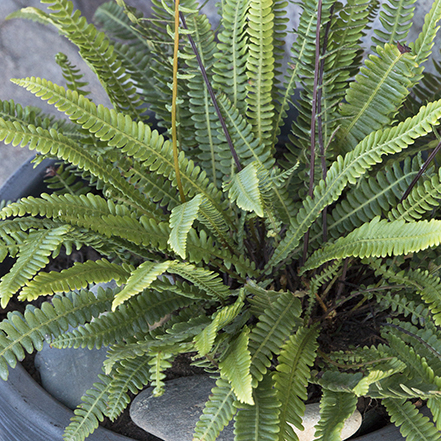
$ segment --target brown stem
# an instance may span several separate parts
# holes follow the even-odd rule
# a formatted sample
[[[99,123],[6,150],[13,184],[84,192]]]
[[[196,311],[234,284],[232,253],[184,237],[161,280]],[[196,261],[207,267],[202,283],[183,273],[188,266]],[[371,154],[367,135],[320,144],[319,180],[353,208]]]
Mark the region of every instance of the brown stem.
[[[401,204],[408,196],[416,184],[419,179],[426,170],[438,152],[440,151],[441,147],[441,140],[429,156],[411,183],[402,197],[400,201]]]
[[[238,171],[241,171],[242,169],[239,159],[230,136],[224,119],[222,115],[219,107],[213,90],[210,83],[204,66],[201,59],[195,43],[191,35],[188,33],[188,38],[193,51],[196,57],[203,79],[205,83],[211,99],[212,103],[214,107],[222,128]],[[179,12],[183,28],[188,31],[188,29],[185,18],[182,12]]]
[[[311,109],[311,138],[310,161],[309,191],[308,193],[311,198],[313,198],[314,183],[315,161],[316,123],[317,102],[320,60],[320,32],[322,8],[322,0],[318,0],[317,20],[316,31],[316,42],[315,61],[314,78],[313,93]],[[303,263],[306,263],[309,239],[309,230],[304,236],[303,259]]]

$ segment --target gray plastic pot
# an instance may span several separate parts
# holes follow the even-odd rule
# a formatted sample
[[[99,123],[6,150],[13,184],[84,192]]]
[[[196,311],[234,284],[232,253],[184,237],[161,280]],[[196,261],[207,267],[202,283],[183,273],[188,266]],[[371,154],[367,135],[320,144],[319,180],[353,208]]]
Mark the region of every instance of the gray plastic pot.
[[[33,379],[19,362],[14,369],[9,368],[9,378],[7,382],[0,380],[0,441],[63,441],[63,431],[74,415],[73,411],[63,405],[56,400],[37,383]],[[0,200],[15,200],[21,197],[32,195],[37,196],[46,189],[43,180],[46,170],[55,161],[45,160],[35,168],[29,161],[22,165],[0,189]],[[100,427],[87,439],[91,441],[133,441],[133,440]],[[8,268],[8,262],[0,264],[0,273],[4,274]]]
[[[55,399],[38,384],[33,379],[19,363],[14,369],[10,369],[8,382],[0,381],[0,441],[62,441],[64,429],[69,423],[74,414],[73,412]],[[21,197],[30,195],[37,196],[45,190],[43,179],[47,167],[55,162],[47,160],[42,162],[38,167],[34,168],[33,164],[26,162],[0,189],[0,200],[15,200]],[[372,433],[359,437],[351,438],[355,441],[403,441],[404,439],[395,426],[390,425]],[[93,434],[89,436],[88,441],[134,441],[131,439],[99,427]],[[0,273],[7,271],[7,264],[0,264]]]

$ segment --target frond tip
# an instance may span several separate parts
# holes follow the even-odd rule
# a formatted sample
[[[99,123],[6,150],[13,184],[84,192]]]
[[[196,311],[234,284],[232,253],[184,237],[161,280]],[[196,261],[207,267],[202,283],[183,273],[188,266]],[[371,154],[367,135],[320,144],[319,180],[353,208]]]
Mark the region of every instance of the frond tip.
[[[421,251],[430,247],[436,246],[441,243],[441,221],[437,220],[414,222],[396,221],[390,222],[386,220],[381,220],[378,215],[371,222],[367,223],[356,229],[345,237],[338,239],[335,243],[327,245],[313,254],[302,269],[302,273],[308,270],[316,268],[328,261],[335,259],[343,259],[347,257],[353,256],[362,258],[367,257],[380,257],[404,255],[413,252]]]

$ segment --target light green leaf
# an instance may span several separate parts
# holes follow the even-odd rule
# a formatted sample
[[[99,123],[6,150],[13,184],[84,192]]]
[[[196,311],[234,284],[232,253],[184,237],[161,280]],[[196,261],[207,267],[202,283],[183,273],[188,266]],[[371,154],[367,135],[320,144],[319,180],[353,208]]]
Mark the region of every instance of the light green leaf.
[[[224,186],[224,190],[228,190],[229,198],[244,210],[254,212],[260,217],[264,217],[262,197],[259,190],[259,181],[257,177],[257,168],[255,163],[253,162],[246,167],[233,177],[232,181],[228,184]]]
[[[117,294],[112,304],[112,310],[115,311],[116,307],[122,304],[130,298],[140,293],[145,289],[149,287],[154,280],[160,275],[164,273],[172,263],[171,261],[166,261],[161,263],[157,263],[146,261],[137,267],[130,276],[124,289]]]
[[[171,231],[168,243],[171,247],[181,258],[185,259],[186,255],[186,250],[187,236],[194,222],[198,215],[199,208],[202,201],[202,195],[199,194],[189,201],[173,208],[170,218],[170,227]]]
[[[308,270],[318,267],[328,261],[335,259],[343,259],[351,256],[363,258],[366,257],[381,257],[402,255],[423,250],[441,244],[441,221],[437,220],[414,222],[396,221],[390,222],[386,220],[381,220],[378,215],[370,222],[364,224],[346,236],[339,239],[334,243],[332,243],[317,251],[310,257],[301,271],[303,273]]]
[[[244,299],[244,291],[242,290],[238,298],[234,304],[225,307],[221,309],[215,314],[212,322],[199,334],[195,338],[195,344],[201,356],[206,355],[211,349],[214,343],[218,331],[232,321],[239,314],[243,307]]]
[[[224,358],[219,364],[221,375],[228,380],[238,400],[247,404],[253,405],[254,401],[252,395],[252,378],[250,373],[251,357],[248,347],[249,335],[249,330],[246,326],[243,332],[242,332],[229,343],[227,353]]]

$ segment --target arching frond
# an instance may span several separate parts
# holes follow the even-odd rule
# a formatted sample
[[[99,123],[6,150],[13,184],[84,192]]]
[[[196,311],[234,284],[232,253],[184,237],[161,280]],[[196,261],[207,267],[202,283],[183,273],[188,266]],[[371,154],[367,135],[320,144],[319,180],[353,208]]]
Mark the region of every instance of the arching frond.
[[[307,197],[303,203],[296,218],[291,224],[284,238],[276,249],[266,268],[271,268],[279,263],[295,250],[304,234],[326,206],[337,200],[347,183],[355,184],[358,178],[371,168],[373,164],[381,162],[381,155],[394,153],[403,149],[414,142],[414,139],[424,135],[432,130],[431,124],[436,124],[441,115],[441,102],[436,102],[422,108],[418,115],[403,122],[392,128],[372,133],[359,143],[354,150],[346,154],[344,158],[338,157],[329,170],[325,181],[321,181],[314,189],[314,198]]]
[[[249,347],[251,354],[251,373],[253,377],[253,386],[261,381],[268,369],[271,365],[271,361],[274,355],[278,355],[282,349],[283,343],[299,324],[300,306],[300,301],[290,293],[282,293],[274,304],[274,307],[266,310],[263,314],[259,316],[259,320],[255,327],[251,330],[250,337]]]
[[[248,106],[247,114],[251,121],[256,138],[269,149],[273,149],[271,136],[273,125],[274,108],[273,101],[274,62],[273,21],[273,14],[272,9],[273,5],[271,0],[249,0],[249,8],[247,17],[248,21],[247,32],[249,37],[247,50],[248,56],[246,62],[247,75],[249,82],[247,85],[247,95],[246,99]]]
[[[0,375],[3,380],[8,380],[8,365],[15,368],[16,362],[24,359],[25,352],[32,353],[34,349],[41,350],[46,339],[56,337],[67,330],[69,325],[77,326],[89,321],[109,308],[113,291],[100,289],[97,296],[88,291],[81,291],[77,293],[70,293],[63,296],[56,296],[52,299],[52,303],[45,302],[40,309],[28,306],[24,314],[17,312],[9,313],[8,318],[0,324]]]
[[[271,374],[267,373],[254,391],[253,395],[254,405],[236,405],[239,409],[235,419],[235,436],[236,441],[278,441],[279,405],[273,385]]]
[[[409,30],[412,25],[412,19],[414,15],[415,5],[415,0],[390,0],[387,2],[382,3],[382,8],[380,12],[380,22],[382,23],[384,30],[379,29],[375,29],[371,40],[377,45],[384,45],[384,43],[393,44],[397,42],[404,44],[406,43]]]
[[[102,421],[107,412],[107,405],[111,383],[111,377],[100,374],[99,377],[100,381],[94,383],[92,388],[86,391],[82,398],[82,403],[74,410],[75,416],[71,418],[71,422],[66,428],[63,437],[63,441],[82,441],[98,427],[100,421]]]
[[[141,103],[131,80],[114,51],[113,46],[104,33],[98,31],[94,25],[87,22],[86,18],[82,16],[79,10],[73,11],[73,3],[67,0],[42,0],[42,4],[49,4],[50,16],[55,22],[60,32],[79,48],[81,56],[92,68],[105,88],[110,99],[117,109],[135,118],[139,118]]]
[[[441,300],[440,296],[441,288],[441,280],[427,271],[424,271],[419,269],[407,271],[406,272],[402,271],[397,272],[392,270],[389,270],[377,262],[371,260],[371,264],[376,270],[380,274],[386,277],[390,282],[399,283],[403,283],[416,290],[416,291],[428,305],[433,315],[433,319],[437,325],[441,325]]]
[[[340,148],[342,152],[348,152],[373,131],[384,128],[390,123],[404,99],[409,93],[408,89],[411,85],[411,79],[415,74],[416,62],[414,56],[408,53],[401,53],[395,45],[386,44],[384,48],[377,46],[378,57],[371,55],[366,62],[366,66],[350,85],[345,98],[347,103],[342,105],[341,111],[342,121],[342,126],[338,134]]]
[[[437,0],[433,0],[430,11],[426,15],[422,31],[415,42],[410,44],[411,49],[416,56],[416,62],[420,65],[426,61],[430,55],[434,42],[434,38],[439,28],[437,24],[441,18],[441,1]]]
[[[26,301],[32,301],[40,296],[62,292],[66,292],[87,287],[91,283],[104,283],[113,280],[120,284],[125,283],[133,268],[126,264],[120,265],[110,262],[105,259],[94,261],[87,261],[83,263],[75,262],[73,267],[63,270],[60,272],[55,271],[38,273],[31,281],[27,283],[20,293],[19,300]]]
[[[67,83],[67,87],[71,90],[77,91],[80,95],[88,95],[90,92],[82,90],[83,87],[88,85],[88,83],[80,80],[84,77],[83,76],[78,68],[71,63],[66,55],[60,52],[55,57],[57,63],[61,68],[63,76]]]
[[[291,424],[295,426],[298,430],[303,430],[302,421],[302,417],[305,411],[305,406],[304,402],[307,398],[307,390],[308,380],[310,376],[310,369],[314,362],[317,346],[318,329],[301,327],[297,330],[296,334],[291,336],[283,346],[278,359],[277,371],[274,376],[276,390],[278,399],[281,404],[280,411],[280,427],[279,440],[293,441],[297,441],[298,437],[294,434]]]
[[[439,205],[439,200],[441,196],[441,187],[440,176],[433,173],[430,180],[424,180],[414,187],[406,199],[390,212],[388,216],[390,220],[398,220],[403,219],[407,221],[413,221],[423,219],[424,214],[431,211]]]
[[[97,107],[86,98],[47,81],[36,78],[29,78],[15,82],[53,104],[61,111],[65,112],[74,121],[103,141],[108,142],[109,146],[117,147],[125,154],[132,156],[142,164],[146,170],[153,170],[158,174],[166,177],[173,182],[175,175],[171,142],[165,140],[156,130],[152,131],[149,127],[141,122],[135,123],[129,116],[107,109],[102,106]],[[220,202],[220,194],[208,180],[203,172],[190,161],[181,153],[179,159],[179,166],[185,194],[191,197],[199,193],[204,194],[211,203],[227,218],[224,208]],[[0,139],[4,139],[6,134]]]
[[[170,266],[171,262],[167,261],[158,263],[147,261],[137,267],[131,274],[126,283],[124,288],[117,294],[112,304],[112,310],[115,311],[117,307],[125,302],[132,297],[140,293],[144,290],[150,287],[151,283],[159,276],[163,274]]]
[[[335,392],[324,389],[320,404],[320,419],[316,427],[315,435],[317,440],[324,441],[340,441],[341,437],[341,433],[345,420],[351,416],[356,409],[357,399],[355,395],[343,392]]]
[[[236,412],[234,405],[235,395],[229,383],[220,378],[216,380],[216,385],[212,390],[209,398],[205,405],[203,412],[196,426],[193,438],[198,441],[214,441],[223,428],[230,422]]]
[[[249,330],[245,327],[243,331],[236,337],[229,341],[227,350],[219,364],[221,376],[227,379],[233,390],[235,395],[240,402],[252,405],[254,404],[252,396],[252,388],[251,384],[252,380],[250,372],[251,358],[248,348],[248,338]]]
[[[52,253],[56,254],[63,241],[63,237],[69,230],[69,226],[61,226],[57,228],[46,230],[41,230],[29,233],[28,237],[22,246],[20,246],[17,259],[10,271],[0,280],[0,295],[2,308],[5,308],[8,303],[10,298],[36,274],[41,269],[49,263],[49,257]]]
[[[423,416],[413,404],[402,399],[397,399],[387,398],[382,401],[385,406],[387,411],[391,417],[391,421],[400,429],[401,434],[405,437],[407,441],[415,441],[419,440],[426,441],[434,441],[440,439],[441,435],[428,418]]]
[[[335,243],[325,246],[320,250],[316,251],[306,263],[301,272],[318,267],[322,264],[333,259],[343,259],[350,256],[361,257],[383,257],[390,256],[405,255],[411,252],[417,252],[439,244],[441,241],[441,222],[436,220],[407,223],[403,221],[396,221],[390,222],[376,217],[370,222],[364,224],[345,237],[338,239]]]

